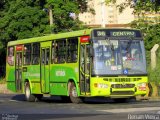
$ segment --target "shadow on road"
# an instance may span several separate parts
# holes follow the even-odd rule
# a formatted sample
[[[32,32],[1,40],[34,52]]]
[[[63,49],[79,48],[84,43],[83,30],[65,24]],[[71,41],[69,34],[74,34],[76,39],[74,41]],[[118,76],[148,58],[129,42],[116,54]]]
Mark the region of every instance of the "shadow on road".
[[[25,97],[24,94],[20,94],[12,96],[11,100],[12,98],[12,100],[21,101],[25,101]]]
[[[105,103],[109,104],[122,103],[133,103],[137,101],[135,99],[124,101],[114,101],[113,99],[102,97],[92,97],[90,98],[85,98],[83,101],[83,103],[88,104],[107,104]],[[68,103],[72,103],[71,102],[63,100],[62,100],[60,96],[52,96],[50,97],[44,97],[40,100],[36,99],[35,102],[39,102],[52,103],[66,103],[64,104]],[[21,101],[26,101],[25,96],[24,94],[17,94],[19,95],[15,95],[11,97],[12,100]]]

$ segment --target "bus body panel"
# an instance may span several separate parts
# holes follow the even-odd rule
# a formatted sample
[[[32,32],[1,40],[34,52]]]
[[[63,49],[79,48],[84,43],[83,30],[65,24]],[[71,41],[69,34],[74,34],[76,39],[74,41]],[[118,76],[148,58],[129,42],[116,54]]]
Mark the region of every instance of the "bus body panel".
[[[50,72],[51,56],[51,46],[52,42],[50,41],[46,42],[41,42],[40,49],[40,57],[41,55],[40,60],[40,70],[39,74],[40,72],[40,76],[41,92],[44,93],[50,93],[50,78],[51,72]]]
[[[7,57],[6,60],[6,74],[7,88],[12,91],[15,92],[16,92],[16,88],[15,75],[15,56],[11,56],[13,57]],[[9,59],[13,59],[13,62],[12,60],[13,64],[11,65],[9,65]],[[14,49],[13,45],[12,48],[13,46],[13,52],[15,52]],[[7,49],[7,54],[9,51],[9,49]]]
[[[24,92],[25,81],[29,81],[32,94],[43,94],[58,95],[69,96],[68,89],[68,82],[74,82],[77,90],[78,96],[84,97],[101,96],[115,98],[127,98],[138,95],[146,95],[146,85],[148,81],[147,75],[145,76],[136,75],[135,73],[129,75],[129,71],[125,76],[123,72],[119,75],[115,75],[116,77],[107,77],[108,74],[110,76],[109,72],[107,67],[113,63],[106,61],[103,66],[101,60],[100,64],[101,65],[96,64],[97,69],[96,74],[101,74],[94,77],[92,77],[92,68],[94,65],[90,63],[90,71],[86,72],[88,66],[83,67],[86,69],[83,71],[81,70],[82,64],[81,66],[82,58],[81,60],[82,55],[81,54],[83,49],[85,49],[84,62],[85,60],[86,66],[89,60],[85,58],[88,51],[87,45],[91,45],[93,41],[91,42],[85,42],[86,39],[81,39],[81,36],[92,37],[92,29],[83,30],[79,31],[46,36],[27,39],[22,40],[12,41],[8,43],[8,47],[28,44],[29,43],[33,44],[34,43],[40,43],[40,56],[38,65],[22,65],[21,70],[22,68],[22,91],[20,92]],[[62,39],[67,41],[70,38],[78,38],[78,58],[76,62],[68,63],[70,62],[58,63],[52,62],[52,52],[53,42],[58,41]],[[16,75],[15,68],[16,70],[15,63],[16,58],[14,55],[14,65],[10,66],[7,61],[6,66],[6,76],[8,90],[9,89],[13,91],[16,92]],[[104,45],[103,41],[105,37],[100,38],[95,39],[95,47],[99,45]],[[43,63],[43,55],[48,55],[49,63]],[[106,68],[102,73],[98,71],[100,65]],[[119,37],[117,41],[113,42],[112,46],[118,44]],[[107,39],[109,41],[104,43],[109,46],[111,40]],[[84,88],[85,87],[90,90],[83,89],[82,91],[83,86],[82,85],[85,80]],[[118,34],[122,35],[125,33],[121,32],[112,35],[118,35]],[[122,67],[116,66],[116,68],[120,68],[121,71],[124,66],[122,65]],[[103,35],[102,32],[97,32],[97,35]],[[114,76],[116,70],[110,72]],[[21,50],[22,56],[24,56],[24,52],[25,51]],[[140,39],[135,39],[138,41],[142,41],[140,37]],[[143,43],[140,43],[141,47],[143,47]],[[108,56],[110,54],[104,54],[104,56]],[[84,80],[81,79],[82,74],[84,78]],[[16,56],[18,52],[14,51]],[[104,74],[105,78],[100,76]],[[119,52],[117,55],[121,57]],[[92,60],[94,56],[90,56]],[[112,70],[116,65],[112,66]],[[97,37],[95,36],[89,40]],[[126,34],[132,34],[130,32]],[[46,56],[44,60],[47,60]],[[114,48],[113,46],[109,48]],[[103,46],[102,49],[103,52]],[[106,29],[109,30],[111,29]],[[131,30],[133,29],[128,29]],[[116,51],[111,51],[114,52]],[[49,56],[48,54],[49,51]],[[143,52],[144,55],[144,51]],[[122,60],[121,63],[122,64]]]
[[[143,78],[143,76],[141,77],[119,77],[118,79],[114,77],[92,77],[91,80],[91,96],[104,96],[109,97],[109,96],[113,98],[129,97],[139,95],[145,95],[146,93],[146,89],[145,87],[144,91],[142,87],[140,91],[139,84],[143,83],[147,84],[148,83],[148,79],[145,75]],[[118,81],[120,82],[117,82]],[[121,82],[122,81],[124,82]]]
[[[50,84],[51,94],[56,95],[68,95],[68,84],[69,80],[75,81],[74,82],[76,85],[79,79],[79,75],[78,71],[79,73],[78,63],[71,63],[67,64],[65,63],[63,64],[55,64],[51,65],[51,69]]]
[[[33,93],[41,94],[39,93],[41,93],[40,80],[40,65],[34,65],[32,66],[31,64],[30,66],[26,66],[22,68],[26,70],[23,70],[22,79],[23,77],[23,85],[22,85],[23,87],[26,81],[29,81],[32,94]],[[24,91],[24,87],[23,88],[23,93]]]
[[[8,74],[6,76],[7,84],[7,88],[12,91],[15,92],[16,92],[16,88],[15,77],[15,67],[13,66],[11,67],[6,67],[6,70]],[[6,62],[7,66],[8,66],[8,65]]]

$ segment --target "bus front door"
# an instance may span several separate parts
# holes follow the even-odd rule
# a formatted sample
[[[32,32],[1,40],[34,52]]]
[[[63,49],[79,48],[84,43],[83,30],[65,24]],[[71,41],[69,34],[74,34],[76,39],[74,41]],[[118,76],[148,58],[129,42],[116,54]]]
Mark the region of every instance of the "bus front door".
[[[41,51],[41,84],[42,92],[45,93],[49,93],[49,86],[50,72],[49,68],[50,62],[50,48],[42,48]]]
[[[89,49],[88,45],[81,45],[81,49],[80,60],[80,84],[81,94],[85,94],[85,95],[90,92],[90,74],[89,76],[90,72],[90,62],[89,62],[90,60],[88,54],[89,56]]]
[[[22,52],[20,51],[18,52],[16,52],[16,63],[15,70],[16,68],[16,73],[15,78],[16,76],[16,82],[15,80],[16,84],[16,90],[17,92],[22,90]]]

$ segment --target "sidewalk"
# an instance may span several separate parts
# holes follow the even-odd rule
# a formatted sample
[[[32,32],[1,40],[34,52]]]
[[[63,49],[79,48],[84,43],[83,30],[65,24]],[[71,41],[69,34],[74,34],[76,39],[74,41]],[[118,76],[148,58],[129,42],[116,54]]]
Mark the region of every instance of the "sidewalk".
[[[11,92],[11,91],[7,89],[7,84],[0,84],[0,93],[5,94],[13,94],[13,92]]]
[[[136,100],[140,100],[153,101],[160,101],[160,96],[153,96],[155,97],[148,96],[150,97],[146,96],[144,97],[138,96],[137,95]]]

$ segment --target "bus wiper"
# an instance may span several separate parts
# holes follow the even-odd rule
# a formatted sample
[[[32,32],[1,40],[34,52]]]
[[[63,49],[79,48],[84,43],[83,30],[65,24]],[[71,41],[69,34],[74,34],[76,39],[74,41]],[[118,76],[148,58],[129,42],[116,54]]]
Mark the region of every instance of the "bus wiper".
[[[127,52],[130,47],[132,43],[133,39],[134,38],[129,37],[129,39],[126,49]]]
[[[107,39],[106,40],[110,47],[111,51],[115,51],[114,50],[113,42],[112,44],[109,38]]]

